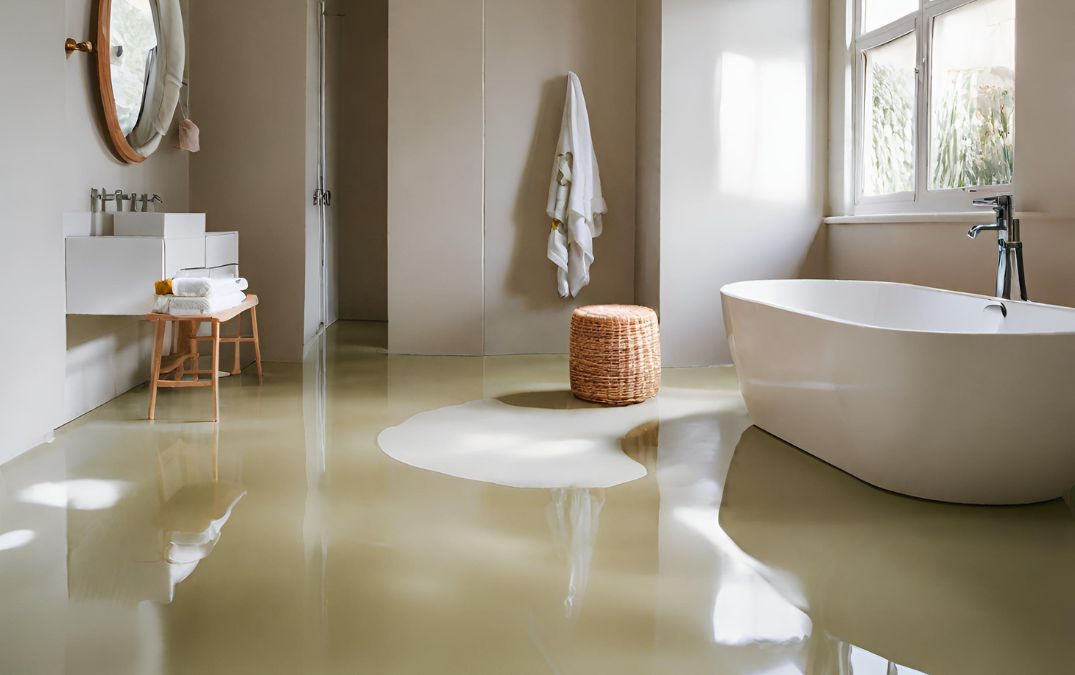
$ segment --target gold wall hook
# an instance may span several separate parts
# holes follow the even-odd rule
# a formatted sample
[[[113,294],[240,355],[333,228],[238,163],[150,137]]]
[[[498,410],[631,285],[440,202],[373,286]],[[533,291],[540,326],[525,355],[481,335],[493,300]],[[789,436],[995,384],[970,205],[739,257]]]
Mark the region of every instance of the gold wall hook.
[[[65,50],[68,55],[75,51],[90,53],[94,52],[94,47],[93,42],[88,40],[80,42],[77,41],[73,38],[67,38],[65,41]]]

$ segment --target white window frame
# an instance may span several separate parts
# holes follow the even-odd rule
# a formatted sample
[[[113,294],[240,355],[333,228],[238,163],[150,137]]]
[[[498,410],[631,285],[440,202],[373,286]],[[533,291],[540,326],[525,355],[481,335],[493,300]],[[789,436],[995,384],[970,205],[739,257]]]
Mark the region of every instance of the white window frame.
[[[1014,187],[1010,184],[936,190],[929,189],[930,104],[932,91],[930,59],[932,52],[933,24],[938,16],[972,3],[978,0],[919,0],[919,9],[882,27],[863,33],[864,0],[852,0],[853,12],[851,55],[854,61],[851,71],[853,80],[852,126],[854,147],[853,180],[855,198],[854,215],[881,215],[889,213],[932,213],[963,212],[971,210],[970,199],[988,195],[1011,193]],[[874,196],[864,195],[865,103],[865,54],[870,50],[912,33],[917,39],[915,126],[913,133],[915,152],[915,191]]]

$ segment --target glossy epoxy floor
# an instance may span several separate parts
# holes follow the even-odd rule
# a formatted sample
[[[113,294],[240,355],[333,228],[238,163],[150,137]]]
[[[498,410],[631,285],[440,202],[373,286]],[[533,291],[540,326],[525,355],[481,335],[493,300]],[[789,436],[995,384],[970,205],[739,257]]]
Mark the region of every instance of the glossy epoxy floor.
[[[920,502],[875,490],[749,426],[731,369],[669,370],[663,395],[709,396],[713,406],[687,413],[656,400],[652,419],[622,430],[622,451],[647,468],[647,476],[612,488],[519,489],[459,478],[400,464],[378,450],[376,435],[422,411],[484,398],[572,414],[563,357],[457,358],[386,357],[381,326],[342,323],[299,365],[269,364],[263,388],[248,376],[225,379],[220,426],[182,421],[206,414],[205,392],[165,392],[157,424],[144,423],[145,390],[134,391],[62,429],[56,440],[0,468],[0,673],[774,673],[1066,673],[1075,659],[1075,521],[1063,502],[1016,508],[972,508]]]

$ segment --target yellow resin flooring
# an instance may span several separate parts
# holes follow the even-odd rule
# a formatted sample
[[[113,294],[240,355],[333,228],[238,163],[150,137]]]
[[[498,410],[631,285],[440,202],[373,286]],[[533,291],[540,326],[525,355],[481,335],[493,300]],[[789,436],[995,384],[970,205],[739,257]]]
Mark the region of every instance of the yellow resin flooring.
[[[390,459],[376,444],[379,433],[421,412],[483,399],[503,400],[521,409],[514,445],[529,431],[526,409],[541,411],[542,426],[585,408],[567,394],[567,361],[561,356],[474,358],[386,356],[381,324],[339,324],[311,346],[304,364],[267,364],[264,387],[250,373],[222,381],[221,424],[186,422],[209,414],[206,392],[162,392],[156,424],[145,422],[146,388],[138,388],[59,430],[55,441],[0,467],[0,674],[206,673],[713,674],[1066,673],[1075,668],[1075,524],[1064,501],[1019,508],[960,507],[913,500],[873,489],[751,426],[730,368],[666,370],[662,395],[644,416],[606,434],[646,475],[613,487],[515,488],[417,468]],[[451,452],[466,453],[465,439],[485,434],[480,414],[443,428]],[[704,402],[687,410],[666,401],[684,396]]]

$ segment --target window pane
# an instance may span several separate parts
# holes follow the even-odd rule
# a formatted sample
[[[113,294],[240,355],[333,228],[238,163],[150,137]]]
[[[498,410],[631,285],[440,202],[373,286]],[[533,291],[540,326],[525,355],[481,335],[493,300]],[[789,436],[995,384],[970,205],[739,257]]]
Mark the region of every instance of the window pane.
[[[867,32],[883,26],[918,10],[919,6],[919,0],[863,0],[863,28],[863,32]]]
[[[879,195],[913,191],[915,160],[914,133],[916,73],[915,68],[917,45],[915,33],[905,36],[865,52],[865,87],[863,136],[863,189],[865,195]]]
[[[979,0],[937,17],[933,29],[930,166],[930,189],[943,189],[1006,184],[1011,183],[1013,168],[1015,29],[1015,0]]]

